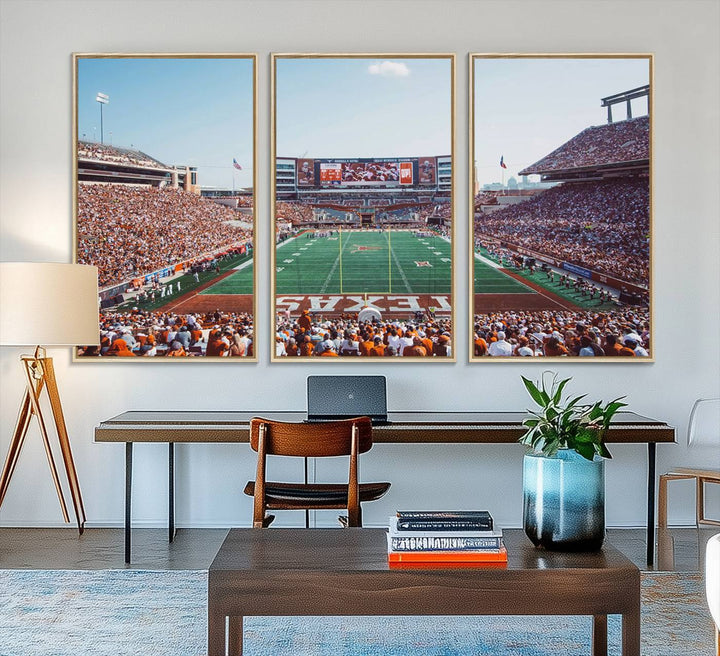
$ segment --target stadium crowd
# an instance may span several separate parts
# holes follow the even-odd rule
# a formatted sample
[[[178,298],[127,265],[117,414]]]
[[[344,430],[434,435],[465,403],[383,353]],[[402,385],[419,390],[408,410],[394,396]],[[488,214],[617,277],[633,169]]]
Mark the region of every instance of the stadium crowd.
[[[450,357],[452,353],[452,332],[450,319],[433,318],[411,321],[369,320],[361,321],[356,316],[322,321],[315,320],[308,311],[304,311],[296,320],[290,319],[287,313],[279,313],[276,325],[276,357]]]
[[[594,126],[587,128],[567,142],[537,162],[519,172],[519,176],[559,170],[569,170],[581,167],[598,166],[622,162],[645,160],[649,159],[649,139],[650,125],[648,116],[641,117],[599,126]]]
[[[477,214],[475,218],[475,237],[481,240],[485,237],[513,244],[538,254],[545,255],[624,280],[647,286],[649,278],[649,186],[647,177],[634,177],[591,182],[567,183],[551,188],[523,202],[486,214]]]
[[[299,224],[312,223],[314,219],[312,206],[306,204],[297,202],[288,202],[276,201],[276,216],[277,220],[288,221],[294,225]]]
[[[99,284],[101,288],[169,266],[232,247],[252,238],[251,231],[228,224],[238,218],[234,210],[186,191],[114,184],[78,184],[78,262],[97,265],[99,269]]]
[[[479,314],[474,316],[474,356],[511,357],[515,356],[556,357],[568,356],[593,357],[621,356],[630,357],[648,357],[650,352],[650,323],[648,310],[632,309],[604,312],[580,311],[525,311]]]
[[[78,348],[78,356],[127,357],[190,357],[201,356],[224,357],[253,357],[253,322],[250,314],[223,312],[219,310],[201,314],[178,314],[144,311],[136,308],[131,311],[100,314],[100,346]]]

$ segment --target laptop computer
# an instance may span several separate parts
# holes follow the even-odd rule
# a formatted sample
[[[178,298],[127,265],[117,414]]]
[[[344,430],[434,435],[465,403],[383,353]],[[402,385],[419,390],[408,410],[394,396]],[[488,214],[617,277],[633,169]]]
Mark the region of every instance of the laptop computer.
[[[361,416],[367,416],[371,418],[373,425],[388,424],[387,411],[386,380],[385,376],[334,376],[312,375],[307,377],[307,409],[309,422],[338,420]]]

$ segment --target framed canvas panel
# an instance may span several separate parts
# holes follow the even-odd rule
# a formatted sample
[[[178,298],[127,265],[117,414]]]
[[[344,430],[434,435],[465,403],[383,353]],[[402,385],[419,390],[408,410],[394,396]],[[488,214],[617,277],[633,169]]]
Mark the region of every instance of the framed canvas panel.
[[[541,357],[561,361],[582,357],[584,362],[653,362],[652,323],[652,164],[653,56],[649,54],[470,54],[470,253],[471,361],[523,361],[523,357]]]
[[[387,362],[454,362],[453,287],[454,54],[277,54],[273,56],[273,249],[272,272],[274,324],[272,362],[382,361]]]
[[[173,362],[215,360],[238,362],[255,362],[255,242],[257,71],[256,54],[74,54],[73,58],[75,107],[73,128],[74,166],[75,262],[98,266],[100,347],[77,347],[74,357],[79,360]]]

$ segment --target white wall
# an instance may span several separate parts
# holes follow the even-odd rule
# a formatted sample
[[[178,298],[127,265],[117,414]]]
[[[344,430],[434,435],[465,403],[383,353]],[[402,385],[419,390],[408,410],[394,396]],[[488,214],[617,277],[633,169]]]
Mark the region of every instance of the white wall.
[[[270,365],[266,335],[269,329],[270,168],[269,151],[269,52],[456,52],[458,59],[456,170],[457,364],[312,366],[312,373],[383,373],[389,378],[389,399],[392,409],[522,410],[529,404],[518,377],[539,375],[543,363],[467,364],[467,151],[467,52],[655,52],[655,177],[654,254],[655,322],[655,364],[556,365],[563,375],[574,375],[574,389],[607,399],[626,393],[632,409],[678,426],[681,445],[658,447],[660,472],[672,465],[708,465],[709,452],[683,446],[687,417],[693,398],[719,394],[719,238],[719,8],[717,0],[492,2],[455,0],[359,2],[282,0],[255,2],[2,0],[0,66],[2,114],[0,126],[0,260],[70,261],[72,252],[71,177],[71,52],[259,52],[260,58],[258,241],[260,363],[254,365],[71,363],[69,350],[56,350],[56,365],[90,525],[118,525],[123,519],[124,447],[93,443],[93,428],[99,421],[131,408],[287,409],[304,408],[304,379],[310,367]],[[521,522],[521,450],[519,446],[379,446],[371,451],[363,469],[366,479],[387,477],[394,486],[384,501],[367,506],[366,523],[379,525],[397,507],[474,505],[490,509],[505,527]],[[178,521],[180,525],[248,525],[252,507],[240,490],[253,471],[254,457],[247,446],[190,446],[178,448]],[[37,430],[33,427],[1,512],[1,525],[57,525],[60,515]],[[641,525],[645,516],[645,446],[614,447],[615,458],[608,466],[608,524]],[[166,448],[150,445],[137,447],[135,518],[152,525],[165,521]],[[3,348],[0,357],[0,455],[6,452],[22,387],[17,349]],[[671,498],[671,521],[688,522],[694,517],[691,486],[677,483]],[[710,501],[717,516],[720,505],[717,493]]]

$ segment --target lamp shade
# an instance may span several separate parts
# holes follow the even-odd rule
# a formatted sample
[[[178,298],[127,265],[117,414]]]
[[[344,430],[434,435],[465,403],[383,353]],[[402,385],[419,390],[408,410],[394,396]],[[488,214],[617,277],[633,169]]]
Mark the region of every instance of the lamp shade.
[[[61,263],[28,263],[9,262],[0,264],[0,345],[15,346],[56,346],[93,345],[99,343],[97,268],[93,266]]]

